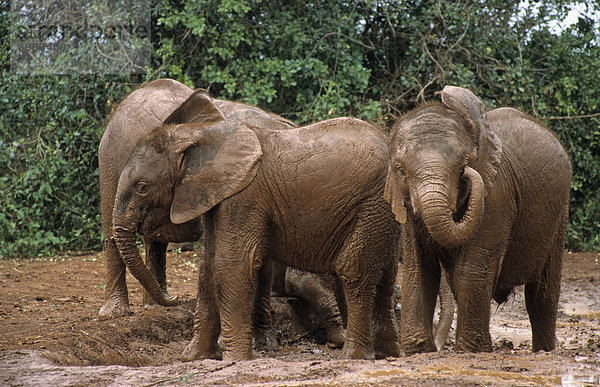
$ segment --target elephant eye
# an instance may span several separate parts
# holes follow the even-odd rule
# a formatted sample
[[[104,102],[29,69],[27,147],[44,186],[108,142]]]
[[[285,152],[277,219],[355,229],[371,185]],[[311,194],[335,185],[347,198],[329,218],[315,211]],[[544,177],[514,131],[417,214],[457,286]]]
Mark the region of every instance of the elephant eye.
[[[137,185],[136,190],[139,195],[146,195],[149,191],[149,185],[143,182],[139,182]]]
[[[404,177],[405,171],[404,173],[404,168],[401,163],[397,162],[394,165],[396,171],[400,177]]]

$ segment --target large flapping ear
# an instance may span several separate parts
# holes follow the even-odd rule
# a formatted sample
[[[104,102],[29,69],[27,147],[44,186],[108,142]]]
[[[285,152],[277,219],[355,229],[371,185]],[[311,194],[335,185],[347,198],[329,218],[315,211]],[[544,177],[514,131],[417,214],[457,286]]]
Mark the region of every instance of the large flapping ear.
[[[441,92],[437,92],[436,95],[441,95],[442,103],[447,107],[457,112],[470,123],[475,132],[474,134],[478,141],[478,157],[472,166],[482,177],[485,186],[486,196],[491,191],[497,172],[501,162],[502,150],[502,143],[487,121],[485,105],[469,90],[464,88],[453,86],[445,86]]]
[[[211,123],[221,121],[225,119],[223,113],[218,109],[209,95],[205,90],[200,89],[193,92],[188,99],[184,101],[181,105],[166,118],[163,123],[165,125],[187,123]]]
[[[404,182],[399,180],[391,165],[389,165],[384,192],[384,198],[390,205],[397,221],[401,224],[405,224],[407,219],[407,211],[404,202]]]
[[[204,125],[198,126],[194,124],[179,125],[183,132],[201,133],[194,144],[187,148],[183,147],[182,173],[175,187],[173,200],[171,208],[171,221],[177,224],[186,222],[203,214],[222,201],[247,187],[255,177],[259,167],[259,162],[262,156],[262,149],[256,134],[244,125],[224,121],[213,125]],[[182,133],[183,138],[189,138],[195,135]],[[171,129],[177,131],[178,127]]]

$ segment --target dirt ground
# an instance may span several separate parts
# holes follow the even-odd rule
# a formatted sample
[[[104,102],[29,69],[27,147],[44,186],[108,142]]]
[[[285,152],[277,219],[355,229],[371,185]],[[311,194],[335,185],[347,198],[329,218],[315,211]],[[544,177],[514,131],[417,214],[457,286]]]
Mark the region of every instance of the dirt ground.
[[[171,294],[179,294],[182,303],[177,307],[146,310],[141,307],[141,287],[128,275],[133,316],[113,320],[98,320],[97,313],[103,302],[104,267],[102,253],[62,257],[0,261],[0,385],[164,385],[181,384],[306,385],[391,384],[420,385],[600,385],[600,253],[565,253],[562,290],[557,333],[557,349],[550,353],[531,353],[530,329],[522,297],[522,288],[517,289],[514,298],[500,306],[492,304],[491,331],[495,347],[494,353],[472,354],[455,353],[452,349],[453,331],[445,348],[440,352],[373,361],[336,361],[339,351],[325,346],[317,315],[307,314],[297,300],[289,298],[273,298],[274,329],[280,344],[279,350],[271,352],[256,352],[256,360],[232,363],[214,360],[182,363],[177,359],[191,337],[193,305],[196,284],[195,273],[197,254],[193,252],[168,254],[168,279]]]

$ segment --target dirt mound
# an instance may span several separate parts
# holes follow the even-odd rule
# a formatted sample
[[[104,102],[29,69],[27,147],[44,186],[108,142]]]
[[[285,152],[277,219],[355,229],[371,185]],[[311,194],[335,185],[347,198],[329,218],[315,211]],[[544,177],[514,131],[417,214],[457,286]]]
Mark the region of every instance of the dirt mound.
[[[0,384],[16,385],[63,384],[87,385],[136,384],[147,385],[197,383],[224,384],[398,384],[423,383],[433,385],[442,383],[463,384],[513,384],[524,385],[584,383],[600,383],[600,266],[598,254],[565,254],[560,312],[557,331],[558,349],[550,353],[531,354],[531,333],[522,297],[522,289],[517,289],[513,299],[499,307],[493,303],[491,331],[496,349],[492,354],[456,354],[451,349],[453,331],[449,343],[442,352],[375,361],[338,361],[339,351],[326,346],[324,331],[320,329],[318,316],[310,313],[297,299],[273,298],[274,333],[280,344],[279,350],[256,352],[257,359],[249,362],[229,363],[213,360],[182,363],[177,359],[192,336],[194,298],[196,283],[195,252],[169,253],[167,274],[171,293],[179,295],[182,302],[176,307],[147,310],[141,307],[141,289],[136,281],[128,275],[133,315],[115,320],[98,320],[97,313],[103,302],[104,265],[101,253],[69,257],[0,261]]]

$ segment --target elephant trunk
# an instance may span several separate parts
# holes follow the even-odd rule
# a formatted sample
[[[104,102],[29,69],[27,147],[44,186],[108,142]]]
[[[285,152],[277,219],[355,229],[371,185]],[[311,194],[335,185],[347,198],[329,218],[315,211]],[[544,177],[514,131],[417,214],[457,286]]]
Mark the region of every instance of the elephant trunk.
[[[158,304],[165,306],[173,306],[177,305],[177,296],[170,296],[166,293],[166,289],[161,288],[156,278],[148,269],[144,263],[139,253],[135,238],[135,227],[124,226],[120,216],[115,211],[113,231],[113,239],[125,264],[133,276],[140,282],[143,287]]]
[[[455,204],[451,200],[448,192],[438,189],[447,185],[436,182],[432,183],[430,179],[428,183],[421,186],[418,193],[423,220],[429,232],[435,241],[444,247],[451,248],[457,247],[468,241],[477,230],[483,217],[484,207],[484,190],[483,181],[479,173],[470,167],[465,167],[464,172],[460,179],[466,179],[470,184],[471,189],[466,211],[460,220],[455,221],[453,211]]]

